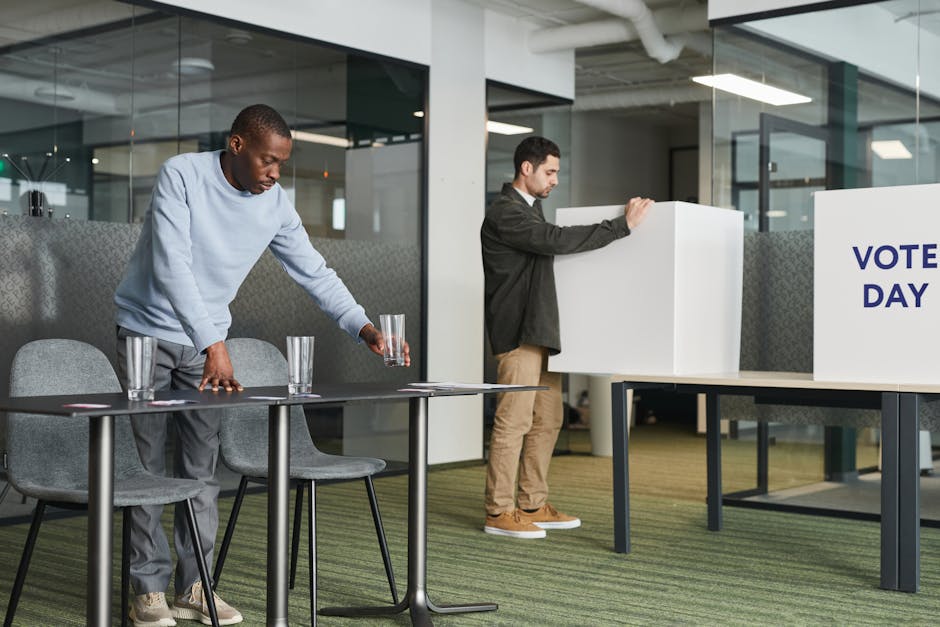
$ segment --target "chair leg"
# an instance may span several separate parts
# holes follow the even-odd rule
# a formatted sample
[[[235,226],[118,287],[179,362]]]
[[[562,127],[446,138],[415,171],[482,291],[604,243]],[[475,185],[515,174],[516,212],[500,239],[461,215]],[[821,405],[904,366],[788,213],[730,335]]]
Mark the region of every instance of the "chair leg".
[[[296,495],[293,530],[292,538],[290,576],[289,587],[292,591],[295,586],[296,573],[299,549],[301,525],[302,521],[303,505],[304,482],[298,482]]]
[[[317,559],[316,536],[316,485],[314,481],[309,481],[309,494],[310,492],[308,518],[309,522],[308,529],[308,549],[309,555],[308,564],[310,588],[311,627],[316,627],[317,617]]]
[[[2,503],[9,491],[11,486],[8,482],[7,482],[3,489],[0,493],[0,504],[3,504]]]
[[[233,535],[238,516],[247,490],[248,480],[247,476],[242,476],[240,482],[233,505],[232,511],[227,524],[226,529],[216,562],[213,577],[216,587],[220,579],[222,570]]]
[[[129,607],[129,584],[130,570],[129,557],[131,526],[131,515],[129,506],[122,508],[122,536],[121,553],[122,557],[121,578],[121,627],[127,627]]]
[[[208,608],[211,623],[213,627],[219,627],[219,622],[216,609],[213,586],[209,576],[209,571],[203,551],[198,528],[191,499],[186,499],[186,507],[187,521],[193,545],[193,550],[197,560],[197,564],[203,586],[203,592],[204,600]]]
[[[33,516],[26,543],[24,547],[14,584],[11,592],[6,615],[4,622],[4,627],[12,627],[13,619],[21,594],[43,516],[46,504],[44,500],[38,500]]]
[[[392,564],[388,549],[387,542],[371,475],[364,478],[366,486],[380,550],[382,554],[385,569],[393,600],[393,604],[397,605],[399,601]]]

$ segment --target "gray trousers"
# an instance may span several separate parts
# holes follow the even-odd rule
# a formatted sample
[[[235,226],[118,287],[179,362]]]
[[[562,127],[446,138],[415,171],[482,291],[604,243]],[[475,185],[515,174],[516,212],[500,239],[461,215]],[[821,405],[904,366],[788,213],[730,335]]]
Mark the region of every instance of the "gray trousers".
[[[220,411],[182,411],[173,413],[176,440],[174,461],[176,477],[198,479],[207,484],[207,488],[192,500],[200,535],[201,545],[211,572],[214,545],[218,526],[218,503],[219,485],[215,472],[219,456]],[[166,591],[170,580],[172,564],[167,538],[160,521],[163,505],[131,507],[130,580],[137,594]],[[196,389],[202,379],[205,357],[192,347],[159,340],[155,384],[157,390]],[[167,413],[132,416],[132,424],[139,454],[144,467],[154,474],[166,476],[166,447],[169,422]],[[200,578],[187,523],[185,503],[176,503],[174,522],[174,541],[177,557],[175,592],[181,594]],[[126,336],[135,334],[119,326],[117,336],[117,347],[119,379],[126,382]]]

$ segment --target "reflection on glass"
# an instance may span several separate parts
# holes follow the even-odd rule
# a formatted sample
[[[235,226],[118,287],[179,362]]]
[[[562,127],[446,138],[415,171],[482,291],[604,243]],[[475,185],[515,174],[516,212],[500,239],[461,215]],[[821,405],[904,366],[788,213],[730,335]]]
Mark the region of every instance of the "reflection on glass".
[[[753,254],[754,266],[745,269],[746,287],[745,320],[757,320],[746,330],[761,339],[755,344],[758,354],[741,355],[769,370],[783,369],[780,364],[812,368],[812,335],[790,333],[810,311],[782,301],[800,294],[779,295],[769,288],[780,275],[800,277],[791,284],[812,290],[812,274],[803,258],[786,258],[786,250],[807,251],[805,235],[787,232],[813,229],[813,194],[818,190],[934,183],[940,182],[938,147],[940,139],[940,75],[933,62],[940,50],[940,15],[936,1],[898,0],[811,11],[715,28],[713,74],[734,74],[810,97],[808,103],[776,106],[715,91],[713,114],[713,203],[745,211],[747,230],[767,233],[747,236],[752,252],[759,248],[768,254]],[[740,421],[728,446],[726,486],[730,491],[751,491],[752,499],[802,499],[799,504],[816,507],[827,501],[849,511],[879,512],[878,486],[879,432],[866,420],[834,420],[844,409],[779,407],[793,421],[770,425],[767,455],[769,470],[768,495],[755,496],[755,423]],[[826,463],[852,460],[849,476],[826,482]],[[925,489],[922,516],[940,521],[940,503],[931,502]],[[792,340],[786,348],[774,343],[781,336]],[[857,425],[826,429],[821,424]],[[922,416],[936,411],[922,405]],[[921,456],[933,456],[929,446]],[[747,416],[760,415],[757,407]]]

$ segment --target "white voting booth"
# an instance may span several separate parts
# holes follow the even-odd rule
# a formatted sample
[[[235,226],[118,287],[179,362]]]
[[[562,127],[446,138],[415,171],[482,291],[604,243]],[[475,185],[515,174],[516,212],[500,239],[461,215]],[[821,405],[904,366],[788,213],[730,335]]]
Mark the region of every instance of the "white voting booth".
[[[651,207],[645,221],[629,236],[592,252],[555,256],[554,268],[558,298],[562,352],[549,358],[550,371],[595,374],[678,374],[736,372],[739,368],[743,258],[743,214],[737,211],[681,202],[658,202]],[[623,205],[558,209],[555,222],[560,226],[591,224],[622,215]],[[595,404],[600,400],[592,385],[592,444],[595,452],[610,450],[610,429],[596,421],[609,420],[610,408]],[[609,384],[605,397],[609,404]]]
[[[902,383],[940,383],[940,334],[937,329],[940,312],[940,184],[923,185],[824,191],[815,193],[814,286],[814,376],[815,380]],[[921,431],[921,468],[931,468],[930,433]]]
[[[743,214],[737,211],[681,202],[659,202],[652,206],[645,221],[629,236],[596,251],[556,256],[554,265],[559,308],[562,352],[548,360],[552,371],[584,373],[678,374],[736,372],[739,366],[743,248]],[[623,205],[558,209],[555,222],[561,226],[590,224],[622,215]]]

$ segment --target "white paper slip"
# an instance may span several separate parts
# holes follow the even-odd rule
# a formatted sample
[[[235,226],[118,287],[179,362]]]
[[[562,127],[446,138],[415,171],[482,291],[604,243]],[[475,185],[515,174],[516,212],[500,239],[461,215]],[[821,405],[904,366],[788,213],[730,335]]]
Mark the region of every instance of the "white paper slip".
[[[189,404],[194,404],[199,402],[194,400],[180,399],[172,399],[168,400],[158,400],[147,403],[152,406],[171,406]]]
[[[286,399],[286,397],[280,396],[250,396],[247,398],[254,400],[265,400],[269,401],[282,400]]]
[[[409,383],[408,385],[414,387],[420,387],[436,389],[451,389],[455,388],[474,389],[498,389],[522,387],[527,387],[522,385],[508,384],[474,383],[444,382],[420,382],[416,383]]]
[[[414,382],[407,385],[416,388],[442,388],[455,387],[456,385],[451,383],[441,382]]]

